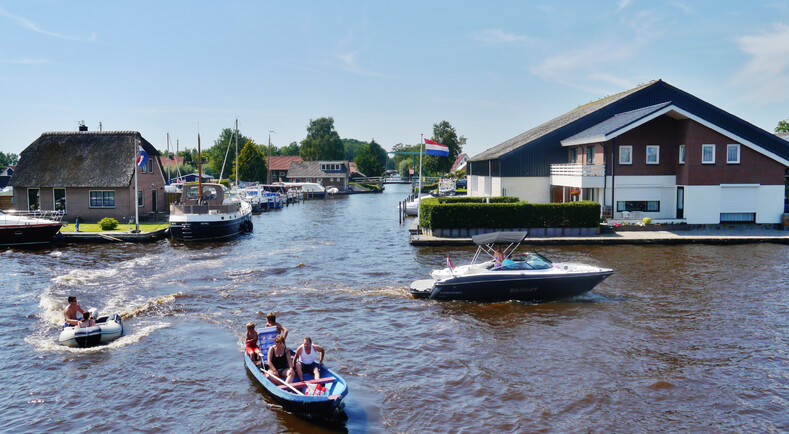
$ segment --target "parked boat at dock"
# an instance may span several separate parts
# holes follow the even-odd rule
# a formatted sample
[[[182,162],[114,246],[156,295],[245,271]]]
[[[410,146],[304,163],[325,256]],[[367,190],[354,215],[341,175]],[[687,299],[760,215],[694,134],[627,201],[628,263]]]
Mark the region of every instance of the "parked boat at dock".
[[[431,271],[431,279],[417,280],[411,284],[410,291],[414,297],[442,300],[462,300],[486,302],[494,302],[512,300],[535,302],[545,302],[577,296],[589,291],[613,273],[612,269],[576,263],[555,263],[536,253],[521,254],[515,255],[515,251],[527,235],[527,232],[496,232],[472,236],[472,239],[478,248],[470,264],[454,267],[447,257],[448,268]],[[477,262],[481,254],[487,255],[492,258],[497,244],[509,244],[503,251],[504,259],[499,267],[493,259],[482,262]]]
[[[252,206],[247,202],[235,197],[226,196],[225,188],[220,184],[206,183],[204,184],[191,184],[184,187],[180,201],[171,205],[169,218],[171,235],[173,239],[183,241],[218,241],[231,239],[243,233],[253,231],[253,225],[251,220]]]
[[[59,231],[62,226],[60,220],[62,213],[35,213],[31,215],[15,214],[0,210],[0,246],[25,246],[45,244],[50,243]]]

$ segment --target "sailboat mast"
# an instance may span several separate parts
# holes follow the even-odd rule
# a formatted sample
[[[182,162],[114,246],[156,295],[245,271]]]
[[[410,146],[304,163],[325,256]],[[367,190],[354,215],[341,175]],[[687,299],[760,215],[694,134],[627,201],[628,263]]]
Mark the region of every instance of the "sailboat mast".
[[[170,151],[170,142],[169,131],[167,134],[167,152],[166,150],[167,156],[167,172],[168,176],[167,183],[169,184],[171,176],[170,171],[170,156],[171,158]]]
[[[237,188],[239,185],[239,180],[238,175],[239,177],[238,168],[238,119],[236,119],[235,124],[235,179],[235,184]]]
[[[201,158],[201,152],[200,135],[198,132],[198,145],[197,149],[198,153],[198,201],[202,200],[203,195],[202,194],[202,181]]]

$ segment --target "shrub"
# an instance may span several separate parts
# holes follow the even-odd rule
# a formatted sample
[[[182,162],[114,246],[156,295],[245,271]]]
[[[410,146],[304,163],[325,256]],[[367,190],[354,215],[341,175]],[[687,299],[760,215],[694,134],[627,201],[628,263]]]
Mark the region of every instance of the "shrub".
[[[118,221],[116,219],[107,217],[100,220],[98,223],[102,230],[112,230],[116,229],[118,225]]]
[[[650,225],[651,223],[651,218],[647,217],[645,217],[642,219],[642,223],[645,225]]]
[[[448,229],[461,228],[494,228],[498,229],[519,228],[584,227],[595,227],[599,226],[600,203],[588,201],[565,203],[555,203],[533,204],[519,201],[515,198],[508,197],[490,198],[490,203],[484,203],[489,198],[470,197],[424,198],[420,203],[420,225],[424,227]]]

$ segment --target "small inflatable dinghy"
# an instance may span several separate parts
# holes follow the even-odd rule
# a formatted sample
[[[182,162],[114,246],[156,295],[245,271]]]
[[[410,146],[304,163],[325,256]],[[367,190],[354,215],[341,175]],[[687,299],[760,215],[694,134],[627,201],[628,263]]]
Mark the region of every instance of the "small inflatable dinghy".
[[[95,326],[81,328],[68,324],[64,326],[58,340],[61,345],[84,348],[91,347],[111,342],[121,336],[123,331],[122,319],[117,313],[109,316],[101,317],[97,320]]]

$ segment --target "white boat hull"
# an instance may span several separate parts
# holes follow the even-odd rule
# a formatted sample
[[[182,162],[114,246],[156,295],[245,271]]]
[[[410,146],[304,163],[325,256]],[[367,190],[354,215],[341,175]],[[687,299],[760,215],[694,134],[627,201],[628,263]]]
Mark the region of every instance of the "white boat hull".
[[[60,334],[58,341],[61,345],[72,347],[90,347],[111,342],[118,338],[122,335],[123,331],[122,319],[119,315],[115,314],[106,318],[102,318],[95,326],[81,328],[69,325],[64,327]]]

